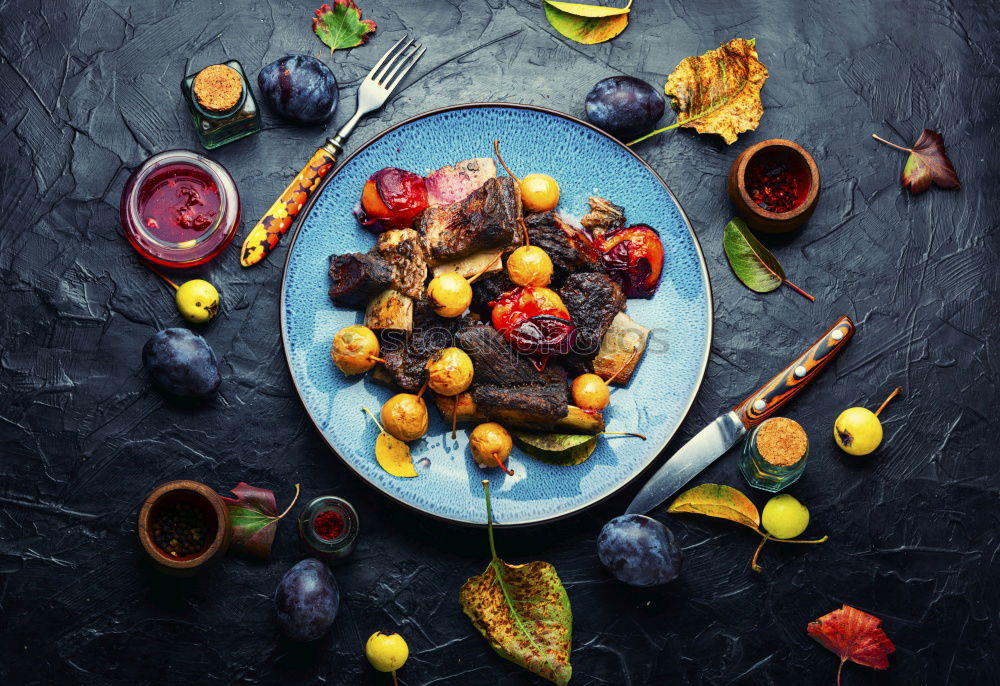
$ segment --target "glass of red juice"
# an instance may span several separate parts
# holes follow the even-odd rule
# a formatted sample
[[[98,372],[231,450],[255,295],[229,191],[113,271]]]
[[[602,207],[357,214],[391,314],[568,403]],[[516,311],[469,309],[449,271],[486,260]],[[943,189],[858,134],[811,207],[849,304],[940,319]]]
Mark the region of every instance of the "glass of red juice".
[[[234,237],[239,222],[240,204],[238,191],[232,177],[222,165],[190,150],[169,150],[150,157],[131,173],[122,194],[120,208],[121,221],[126,237],[138,253],[147,260],[170,267],[190,267],[206,263],[220,253]]]

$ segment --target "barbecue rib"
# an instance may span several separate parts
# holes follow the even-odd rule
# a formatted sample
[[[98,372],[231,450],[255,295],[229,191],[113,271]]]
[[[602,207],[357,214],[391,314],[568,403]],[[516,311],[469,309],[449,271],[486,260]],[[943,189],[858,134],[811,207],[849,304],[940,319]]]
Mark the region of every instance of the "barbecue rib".
[[[593,357],[599,350],[602,338],[616,315],[624,309],[625,297],[620,287],[603,272],[575,273],[567,277],[560,291],[561,297],[577,327],[573,352],[586,357]]]
[[[392,282],[392,267],[378,256],[359,253],[350,253],[341,255],[331,255],[329,273],[331,284],[329,291],[330,298],[336,304],[355,309],[364,309],[373,297],[390,286]]]
[[[553,282],[556,288],[569,274],[579,271],[600,271],[601,267],[595,251],[588,237],[580,230],[566,223],[555,213],[551,211],[529,215],[525,220],[531,245],[538,247],[545,251],[553,263]]]
[[[491,309],[489,303],[497,300],[501,294],[514,288],[515,284],[510,279],[508,273],[506,269],[496,272],[488,272],[476,280],[472,285],[473,296],[469,309],[487,321],[490,319]]]
[[[538,383],[534,385],[514,387],[484,384],[475,386],[473,390],[473,397],[477,406],[487,418],[510,420],[515,417],[519,424],[541,429],[550,428],[558,420],[566,416],[568,412],[568,397],[566,374],[556,367],[551,367],[537,377]]]
[[[422,235],[424,251],[428,262],[433,265],[463,257],[472,253],[499,246],[506,246],[515,240],[522,209],[520,193],[514,181],[509,176],[488,180],[464,200],[454,204],[428,208],[421,216],[418,222],[418,229]]]
[[[517,354],[499,332],[491,326],[469,322],[469,324],[457,332],[455,339],[458,345],[469,354],[473,361],[475,370],[473,385],[491,385],[511,387],[524,386],[540,383],[542,379],[528,359]]]

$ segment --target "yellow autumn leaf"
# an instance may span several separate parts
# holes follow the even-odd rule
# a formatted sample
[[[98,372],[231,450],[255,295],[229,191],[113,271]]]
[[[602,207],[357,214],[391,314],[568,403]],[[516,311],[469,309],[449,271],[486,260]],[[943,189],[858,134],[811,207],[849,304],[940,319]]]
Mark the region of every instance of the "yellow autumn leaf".
[[[375,453],[377,462],[385,471],[394,476],[405,478],[412,478],[417,476],[407,444],[383,431],[377,437],[375,445]]]
[[[549,0],[544,0],[544,10],[549,23],[562,35],[578,43],[587,44],[601,43],[617,36],[627,27],[631,1],[623,8],[619,8]]]
[[[693,513],[726,519],[759,531],[760,515],[755,505],[740,491],[726,485],[706,483],[692,488],[680,494],[666,510],[670,513]]]

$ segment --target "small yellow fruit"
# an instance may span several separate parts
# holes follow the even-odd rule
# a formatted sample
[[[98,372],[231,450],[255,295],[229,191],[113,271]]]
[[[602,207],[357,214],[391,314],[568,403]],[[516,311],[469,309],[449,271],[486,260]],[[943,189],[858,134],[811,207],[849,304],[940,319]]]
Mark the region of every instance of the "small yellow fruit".
[[[791,539],[803,533],[809,524],[809,510],[791,495],[784,494],[772,497],[764,506],[761,517],[762,525],[769,534],[775,538],[782,539]]]
[[[339,330],[334,338],[332,348],[332,358],[337,367],[345,374],[350,375],[364,373],[373,368],[376,362],[373,358],[378,357],[380,349],[378,340],[373,331],[367,327],[359,325],[352,325]]]
[[[867,455],[874,451],[881,443],[883,436],[883,429],[881,423],[876,414],[864,407],[852,407],[842,412],[835,421],[833,434],[837,445],[848,454],[855,455]]]
[[[536,173],[524,176],[519,183],[522,199],[522,203],[525,213],[533,213],[549,211],[557,206],[560,194],[559,186],[555,179],[549,175]]]
[[[512,449],[512,439],[510,434],[502,425],[492,422],[478,424],[470,434],[469,442],[473,458],[477,465],[482,468],[494,467],[502,464],[508,457]]]
[[[180,313],[184,319],[192,323],[204,323],[210,320],[219,312],[219,293],[211,283],[200,279],[194,279],[184,283],[176,290],[176,304]]]
[[[406,393],[401,393],[392,397],[382,406],[380,414],[382,422],[386,431],[401,441],[411,441],[419,439],[428,431],[428,414],[425,402],[417,395]]]
[[[447,396],[453,396],[463,392],[470,386],[474,375],[474,368],[470,357],[460,348],[450,347],[442,350],[430,359],[427,363],[429,388],[435,392]]]
[[[464,277],[454,272],[447,272],[433,278],[427,288],[427,297],[434,304],[436,313],[441,316],[451,318],[461,316],[471,303],[473,293],[470,285]]]
[[[571,393],[574,404],[584,410],[601,411],[608,406],[610,399],[610,391],[607,384],[600,376],[590,373],[586,373],[575,378],[571,386]]]
[[[398,634],[384,634],[377,631],[369,637],[366,643],[365,650],[366,657],[374,669],[380,672],[393,672],[401,668],[408,658],[409,652],[407,642]]]
[[[536,246],[520,246],[508,257],[506,265],[509,277],[515,284],[523,286],[546,286],[550,283],[553,271],[553,263],[545,251]]]

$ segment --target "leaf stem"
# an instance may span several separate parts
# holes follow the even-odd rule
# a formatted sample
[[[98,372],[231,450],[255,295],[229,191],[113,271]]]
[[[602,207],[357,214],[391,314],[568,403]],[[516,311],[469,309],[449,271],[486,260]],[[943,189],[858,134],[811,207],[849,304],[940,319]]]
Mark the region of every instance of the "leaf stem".
[[[828,534],[821,538],[812,540],[790,539],[782,539],[771,537],[771,540],[781,543],[808,544],[820,544],[826,542],[829,538]]]
[[[892,392],[883,402],[875,412],[874,414],[878,416],[893,398],[894,398],[902,392],[902,387],[896,387]]]
[[[752,558],[751,563],[752,570],[758,573],[762,572],[762,568],[757,561],[762,548],[768,540],[772,540],[769,534],[764,534],[760,543],[757,547]]]
[[[485,479],[481,481],[484,489],[487,510],[488,528],[488,535],[491,553],[492,557],[490,562],[496,562],[498,558],[495,547],[493,528],[492,509],[489,488],[489,481]]]
[[[842,657],[837,672],[837,686],[841,686],[841,676],[843,667],[846,661],[846,657]]]
[[[597,435],[616,435],[633,437],[637,437],[643,440],[647,440],[646,436],[642,434],[633,432],[606,431],[602,431]]]
[[[276,520],[280,520],[290,511],[297,501],[300,494],[300,484],[296,483],[295,486],[295,495],[293,499],[286,509],[286,510],[276,517]]]
[[[631,146],[643,141],[654,136],[669,130],[677,128],[681,125],[680,120],[671,125],[653,131],[641,137],[626,144],[627,146]]]
[[[808,299],[813,302],[815,302],[815,298],[810,294],[806,292],[802,289],[790,281],[786,279],[782,279],[782,282],[804,297]]]
[[[891,142],[875,134],[871,134],[873,138],[889,146],[897,149],[901,151],[907,152],[912,154],[914,152],[912,149],[901,146]]]

